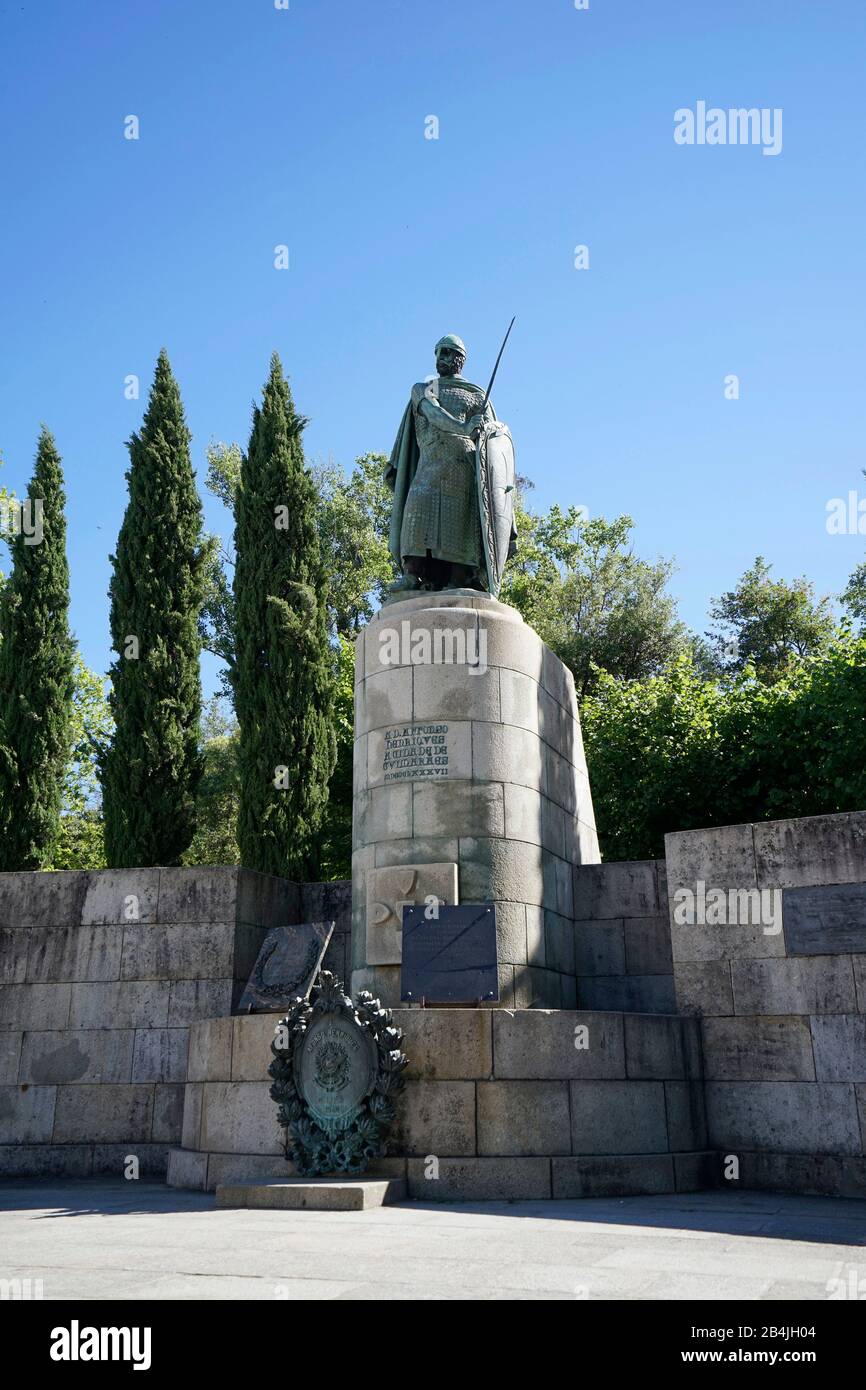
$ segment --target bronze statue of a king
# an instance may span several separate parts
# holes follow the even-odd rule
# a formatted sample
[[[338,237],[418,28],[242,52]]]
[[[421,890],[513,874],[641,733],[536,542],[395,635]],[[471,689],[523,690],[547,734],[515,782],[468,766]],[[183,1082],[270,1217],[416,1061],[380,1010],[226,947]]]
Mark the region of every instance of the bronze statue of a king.
[[[498,420],[485,391],[461,376],[467,353],[461,338],[447,334],[435,346],[437,377],[414,385],[390,459],[386,479],[395,494],[390,534],[390,551],[403,576],[391,589],[391,600],[406,597],[415,592],[469,587],[498,595],[505,562],[514,553],[516,542],[513,501],[515,470],[513,442],[507,426]]]

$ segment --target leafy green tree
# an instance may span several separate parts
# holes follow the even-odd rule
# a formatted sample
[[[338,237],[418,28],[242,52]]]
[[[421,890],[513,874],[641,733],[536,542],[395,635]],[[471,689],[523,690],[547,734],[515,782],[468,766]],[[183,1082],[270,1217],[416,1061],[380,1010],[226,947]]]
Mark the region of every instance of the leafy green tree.
[[[65,501],[61,460],[51,433],[43,427],[39,439],[33,477],[23,507],[14,509],[18,532],[9,539],[13,568],[2,594],[0,661],[0,870],[39,869],[50,863],[59,838],[63,779],[70,746],[70,711],[73,689],[73,643],[68,627],[69,577],[66,549]]]
[[[104,833],[98,767],[99,752],[110,740],[112,721],[103,678],[88,668],[80,656],[76,654],[73,675],[73,691],[71,711],[71,752],[64,779],[60,833],[51,864],[54,869],[99,869],[105,867]]]
[[[634,522],[625,515],[609,523],[602,518],[587,520],[578,508],[553,506],[545,515],[530,511],[519,493],[516,511],[519,550],[506,571],[500,598],[513,605],[574,673],[579,699],[585,698],[595,687],[600,669],[625,679],[636,679],[660,670],[669,659],[689,646],[690,638],[685,626],[676,618],[676,600],[666,591],[674,566],[669,560],[645,561],[635,555],[630,540]]]
[[[118,540],[110,589],[111,641],[117,656],[111,668],[110,706],[115,722],[114,737],[101,762],[107,862],[113,867],[180,864],[194,836],[196,798],[202,767],[198,733],[201,709],[199,620],[203,599],[208,546],[203,543],[201,508],[189,455],[189,438],[179,390],[164,350],[159,357],[141,432],[130,439],[129,500]]]
[[[329,796],[320,834],[321,857],[319,870],[322,880],[341,879],[351,877],[351,853],[354,737],[354,682],[355,658],[354,641],[342,636],[337,639],[338,661],[333,704],[333,725],[336,743],[336,759],[329,789]]]
[[[620,681],[600,672],[595,693],[583,705],[582,720],[590,778],[603,855],[614,860],[663,855],[665,833],[675,830],[862,809],[866,801],[866,640],[840,634],[826,647],[792,665],[772,683],[761,680],[751,666],[729,680],[706,679],[685,654],[661,674],[642,681]]]
[[[394,573],[388,546],[389,494],[383,479],[387,460],[384,455],[369,453],[358,458],[348,478],[340,467],[332,463],[309,466],[315,488],[322,567],[328,578],[326,597],[328,628],[331,638],[357,632],[371,617]],[[233,587],[234,551],[217,537],[212,537],[213,547],[209,555],[207,591],[201,626],[203,647],[225,664],[225,679],[222,693],[230,696],[235,667],[235,617]],[[208,467],[205,487],[234,515],[243,456],[237,444],[212,443],[207,450]]]
[[[825,649],[832,639],[836,624],[830,597],[815,598],[814,586],[803,577],[790,582],[770,578],[771,566],[759,555],[734,588],[717,599],[709,612],[714,626],[709,636],[721,669],[727,672],[739,672],[751,665],[762,680],[770,682],[778,679],[789,669],[792,662]]]
[[[861,635],[866,634],[866,562],[863,562],[855,568],[841,597],[842,604],[852,620],[858,624]]]
[[[233,716],[224,712],[224,699],[215,695],[205,706],[202,724],[203,775],[199,786],[196,833],[183,861],[187,864],[216,865],[240,863],[240,855],[236,835],[239,795],[238,726]]]
[[[278,356],[274,353],[261,407],[255,407],[249,447],[243,461],[235,505],[235,708],[239,724],[240,797],[237,836],[242,863],[251,868],[296,879],[315,878],[320,847],[318,840],[336,753],[331,708],[334,662],[328,639],[328,619],[325,595],[328,579],[322,563],[315,484],[304,463],[301,435],[305,421],[297,414]]]

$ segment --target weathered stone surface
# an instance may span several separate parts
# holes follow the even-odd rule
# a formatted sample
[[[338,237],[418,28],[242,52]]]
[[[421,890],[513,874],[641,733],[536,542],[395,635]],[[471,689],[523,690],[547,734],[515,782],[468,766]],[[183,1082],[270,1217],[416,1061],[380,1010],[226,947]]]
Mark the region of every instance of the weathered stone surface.
[[[238,876],[242,872],[235,867],[194,867],[161,868],[158,910],[158,920],[163,923],[204,923],[235,922],[237,910]]]
[[[187,1066],[187,1080],[192,1081],[227,1081],[231,1079],[233,1033],[235,1022],[232,1018],[217,1018],[192,1024],[189,1029],[189,1046]],[[238,1024],[248,1020],[237,1020]]]
[[[624,922],[625,959],[627,973],[635,975],[671,975],[673,970],[670,923],[666,915],[653,918],[627,918]]]
[[[116,1028],[140,1028],[163,1027],[167,1024],[170,987],[167,981],[131,981],[45,986],[33,986],[34,990],[71,990],[71,1005],[69,1009],[69,1027],[74,1028],[102,1028],[110,1024]],[[51,1020],[60,1028],[65,1021],[59,1021],[59,1011]],[[43,1025],[48,1016],[47,1012],[43,1017]]]
[[[526,905],[525,910],[527,947],[527,961],[530,965],[542,967],[546,965],[544,917],[544,910],[542,906],[537,904]]]
[[[625,1077],[625,1054],[622,1018],[616,1014],[564,1010],[551,1012],[536,1008],[517,1012],[497,1011],[493,1017],[494,1076],[498,1079],[596,1079]]]
[[[866,883],[783,889],[782,896],[784,931],[788,954],[818,955],[866,952]]]
[[[492,721],[498,725],[501,717],[500,708],[499,675],[497,670],[489,668],[483,673],[465,665],[439,666],[428,665],[414,667],[414,699],[413,714],[415,721]]]
[[[430,1202],[486,1201],[509,1201],[542,1199],[551,1196],[550,1159],[546,1157],[450,1157],[440,1159],[437,1167],[421,1158],[410,1158],[408,1166],[409,1195],[412,1199]]]
[[[862,1151],[854,1088],[849,1084],[794,1082],[707,1082],[706,1087],[707,1120],[710,1146],[731,1151],[762,1149],[800,1153],[830,1153],[856,1154]]]
[[[580,1008],[656,1014],[671,1014],[677,1012],[673,977],[660,975],[620,975],[606,977],[600,976],[580,977],[578,991]]]
[[[545,956],[547,967],[564,974],[573,975],[575,971],[575,928],[571,919],[545,908]]]
[[[84,903],[89,885],[89,873],[76,871],[22,873],[19,877],[24,879],[22,914],[19,921],[9,924],[33,927],[60,926],[81,922]]]
[[[60,1177],[84,1178],[91,1175],[93,1150],[91,1145],[53,1145],[46,1143],[37,1143],[32,1145],[15,1143],[0,1146],[0,1178],[25,1177],[29,1179]]]
[[[474,724],[473,729],[472,764],[473,777],[477,780],[523,785],[537,791],[546,792],[545,746],[537,735],[519,727],[492,722]]]
[[[157,916],[161,869],[155,868],[114,870],[108,869],[91,872],[87,877],[86,890],[80,917],[81,924],[94,926],[126,923],[131,921],[154,922]],[[79,979],[109,977],[80,975]],[[172,870],[164,870],[169,875]]]
[[[758,886],[752,824],[741,824],[671,833],[665,836],[665,857],[671,911],[673,907],[676,890],[686,888],[696,893],[698,881],[703,882],[707,888],[752,888]],[[647,912],[626,915],[652,915]]]
[[[281,1015],[277,1013],[241,1016],[233,1020],[233,1039],[231,1069],[231,1079],[235,1081],[266,1081],[271,1084],[267,1069],[273,1058],[271,1047]]]
[[[36,1085],[14,1086],[0,1086],[0,1144],[34,1144],[50,1142],[54,1123],[57,1088],[51,1085]]]
[[[356,733],[368,733],[373,730],[401,723],[406,724],[413,722],[413,668],[407,667],[384,670],[367,677],[358,688],[356,695]],[[419,721],[429,717],[419,712],[418,717]],[[459,718],[459,714],[455,713],[450,717]]]
[[[439,1081],[418,1080],[407,1082],[405,1091],[397,1103],[397,1113],[390,1132],[392,1151],[402,1155],[467,1155],[476,1153],[475,1083],[471,1081]]]
[[[253,1180],[282,1179],[295,1176],[293,1167],[284,1157],[259,1154],[234,1154],[212,1153],[208,1156],[206,1184],[209,1191],[214,1191],[219,1184],[225,1182],[245,1182]]]
[[[721,1167],[718,1155],[709,1151],[692,1153],[677,1153],[673,1154],[676,1192],[694,1192],[716,1189],[721,1185]]]
[[[674,963],[699,961],[704,962],[731,959],[758,959],[783,957],[785,953],[784,939],[782,931],[768,930],[759,921],[737,922],[726,925],[713,925],[705,923],[683,924],[673,919],[678,907],[672,894],[671,947]]]
[[[234,923],[213,921],[206,923],[188,922],[179,924],[129,925],[123,929],[123,952],[120,977],[125,980],[192,980],[225,978],[232,975],[234,967],[236,927]]]
[[[203,1105],[203,1087],[201,1083],[187,1083],[184,1089],[181,1142],[185,1149],[199,1149],[201,1136],[201,1121]]]
[[[283,1152],[284,1134],[277,1122],[277,1107],[268,1094],[270,1086],[265,1082],[219,1082],[204,1084],[201,1130],[201,1148],[224,1153],[254,1153],[278,1155]]]
[[[9,985],[22,982],[26,979],[28,952],[31,932],[29,928],[0,928],[0,985]]]
[[[505,833],[509,839],[525,840],[539,846],[545,844],[545,838],[543,826],[544,806],[549,804],[539,791],[534,788],[508,782],[504,787],[505,823]],[[560,845],[560,855],[564,851]]]
[[[398,1009],[394,1011],[394,1023],[404,1031],[403,1050],[410,1061],[404,1074],[407,1079],[442,1080],[471,1079],[488,1079],[492,1074],[492,1014],[488,1009]]]
[[[578,920],[574,924],[574,959],[577,977],[619,975],[625,974],[625,953],[623,923],[622,919],[609,919],[599,922]]]
[[[173,1149],[169,1151],[166,1181],[168,1186],[181,1189],[206,1190],[208,1158],[206,1153],[189,1152],[182,1149]]]
[[[740,1154],[740,1186],[747,1189],[793,1192],[826,1196],[861,1198],[866,1190],[866,1157],[842,1156],[829,1154],[775,1153],[749,1151]]]
[[[686,1035],[688,1021],[665,1015],[625,1014],[624,1019],[627,1075],[630,1079],[685,1079],[696,1073],[693,1055],[689,1051]]]
[[[366,847],[380,840],[390,840],[405,836],[412,827],[412,783],[406,782],[377,787],[356,795],[353,799],[353,846]],[[422,826],[423,834],[436,834],[435,830]]]
[[[245,1183],[221,1184],[216,1188],[216,1206],[220,1208],[241,1208],[275,1210],[363,1211],[406,1200],[406,1180],[401,1178],[366,1178],[346,1179],[322,1178],[318,1179],[266,1180]]]
[[[793,1014],[852,1013],[856,1010],[853,972],[850,957],[789,957],[777,960],[748,960],[732,962],[732,976],[735,1010],[737,1014],[757,1014],[778,1015]]]
[[[608,918],[641,917],[657,915],[659,909],[657,868],[655,860],[584,864],[573,868],[575,919],[588,921]]]
[[[96,1084],[62,1086],[58,1088],[53,1138],[55,1142],[131,1143],[150,1140],[154,1091],[153,1085]]]
[[[477,1083],[477,1150],[480,1155],[512,1155],[519,1156],[565,1154],[571,1152],[568,1083],[560,1081],[497,1080]]]
[[[733,995],[731,979],[731,963],[726,960],[692,963],[677,962],[674,969],[674,981],[678,1010],[684,1015],[729,1015],[733,1013]]]
[[[839,1014],[835,1015],[816,1015],[811,1018],[811,1035],[814,1048],[815,1071],[819,1081],[838,1082],[866,1082],[866,1018],[861,1014]]]
[[[132,1080],[136,1082],[185,1082],[187,1073],[188,1030],[184,1028],[167,1029],[144,1029],[136,1031],[133,1061]]]
[[[445,904],[452,905],[458,902],[457,863],[404,865],[368,870],[366,876],[367,906],[366,935],[366,959],[368,965],[399,964],[402,959],[402,908],[408,904],[424,904],[430,896]]]
[[[572,883],[572,866],[557,858],[545,850],[542,850],[542,877],[545,908],[568,918],[570,928],[574,917]]]
[[[656,1081],[580,1081],[571,1083],[571,1147],[574,1154],[607,1154],[668,1152],[664,1084]]]
[[[521,672],[505,669],[499,671],[501,706],[501,719],[504,724],[515,725],[537,735],[542,734],[541,700],[546,698],[546,694],[535,680]],[[549,742],[551,731],[548,724],[547,735]],[[558,722],[555,732],[558,736]]]
[[[301,884],[301,916],[303,921],[333,920],[335,924],[335,935],[350,931],[351,897],[351,879],[318,883],[309,883]],[[431,859],[446,859],[450,856],[430,856]],[[449,857],[456,859],[456,854]]]
[[[119,979],[123,930],[121,926],[84,926],[75,924],[67,927],[34,928],[31,932],[27,971],[28,980],[35,983],[52,982],[81,982],[114,980]]]
[[[29,926],[25,908],[25,892],[28,875],[18,872],[1,872],[0,877],[0,929],[27,930]]]
[[[437,862],[457,862],[459,849],[457,835],[448,837],[429,836],[420,833],[417,837],[379,843],[374,848],[374,859],[375,867],[387,867],[399,864]]]
[[[560,1200],[587,1197],[620,1196],[671,1192],[675,1190],[673,1163],[671,1155],[646,1155],[556,1158],[552,1159],[552,1196]]]
[[[234,980],[227,978],[212,980],[178,980],[171,983],[167,1023],[169,1027],[187,1026],[193,1022],[228,1015],[231,1011]]]
[[[19,1061],[22,1047],[23,1032],[9,1032],[0,1034],[0,1085],[14,1085],[18,1078]]]
[[[239,867],[237,871],[236,907],[235,918],[236,922],[251,924],[266,931],[274,927],[293,924],[303,920],[322,920],[314,914],[306,915],[301,909],[301,896],[302,886],[283,878]],[[214,921],[224,920],[216,915]],[[164,917],[163,920],[180,920]]]
[[[184,1097],[185,1086],[181,1084],[168,1083],[156,1085],[155,1090],[151,1139],[155,1143],[163,1143],[176,1144],[181,1142],[183,1121]]]
[[[499,901],[495,903],[496,918],[497,957],[500,962],[524,966],[527,962],[526,923],[526,906],[522,903],[512,903]]]
[[[780,888],[825,884],[837,884],[866,881],[866,812],[847,813],[759,823],[753,827],[759,885]]]
[[[97,1030],[29,1031],[25,1034],[20,1063],[19,1082],[31,1084],[92,1083],[130,1082],[131,1075],[134,1034],[133,1030]]]
[[[136,1142],[131,1143],[97,1144],[93,1145],[92,1168],[93,1173],[103,1173],[126,1178],[129,1171],[129,1159],[134,1158],[138,1165],[138,1177],[165,1177],[167,1166],[169,1147],[168,1143]]]
[[[480,902],[502,900],[541,905],[545,902],[543,858],[544,852],[540,847],[525,842],[488,838],[465,837],[460,840],[460,893],[462,902]]]
[[[703,1082],[698,1080],[683,1081],[664,1081],[668,1131],[668,1146],[672,1152],[705,1149],[707,1142],[706,1119]]]
[[[855,981],[857,1004],[857,1011],[866,1015],[866,956],[861,955],[852,957]]]
[[[544,745],[545,777],[544,782],[546,795],[571,817],[579,813],[581,800],[575,768],[569,761],[549,745]]]
[[[815,1064],[812,1051],[812,1040],[807,1019],[797,1015],[785,1017],[768,1016],[719,1018],[706,1018],[702,1022],[705,1075],[712,1080],[808,1081],[815,1079]]]
[[[15,1030],[44,1029],[48,1026],[60,1029],[74,1023],[70,1018],[70,996],[74,987],[66,983],[14,985],[0,986],[0,1030]]]

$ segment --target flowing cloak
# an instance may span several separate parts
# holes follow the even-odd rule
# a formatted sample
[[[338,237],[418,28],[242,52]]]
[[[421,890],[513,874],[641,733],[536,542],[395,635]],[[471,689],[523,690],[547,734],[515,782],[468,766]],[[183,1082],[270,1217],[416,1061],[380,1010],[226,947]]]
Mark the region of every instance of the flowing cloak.
[[[418,466],[420,455],[415,429],[413,400],[411,398],[404,412],[385,475],[385,481],[394,494],[389,539],[389,550],[398,569],[402,569],[401,536],[403,517],[407,497]],[[483,399],[483,389],[459,377],[450,379],[477,391]],[[488,408],[493,418],[497,419],[492,403],[488,401]],[[482,515],[480,519],[483,528],[486,520]]]

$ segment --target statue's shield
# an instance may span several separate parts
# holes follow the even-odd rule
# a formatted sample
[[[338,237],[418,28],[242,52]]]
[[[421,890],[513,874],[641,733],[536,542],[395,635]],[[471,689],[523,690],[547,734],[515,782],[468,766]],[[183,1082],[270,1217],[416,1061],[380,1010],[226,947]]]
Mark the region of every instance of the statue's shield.
[[[487,568],[489,591],[495,598],[498,594],[504,568],[511,549],[513,533],[515,471],[515,459],[513,441],[508,427],[502,421],[493,421],[482,432],[476,444],[477,482],[482,534]]]

